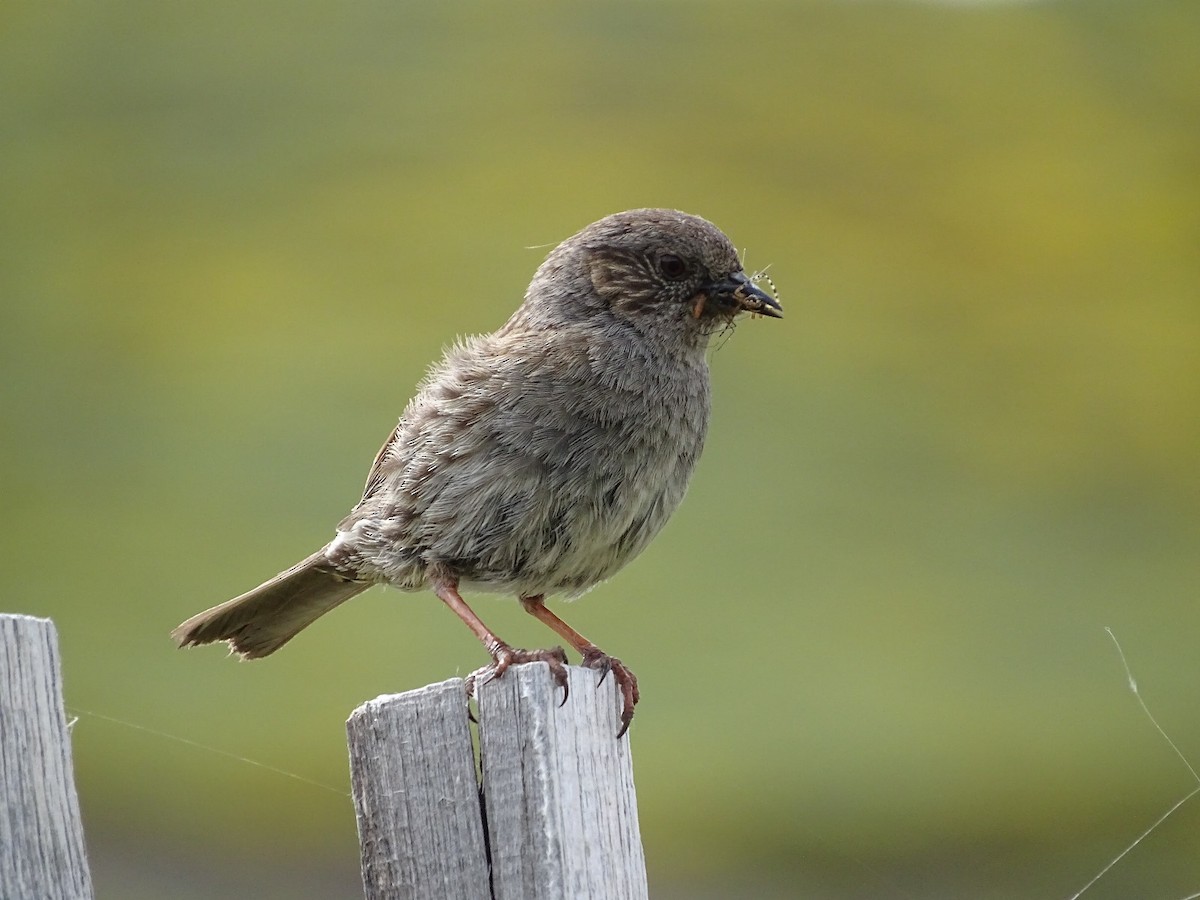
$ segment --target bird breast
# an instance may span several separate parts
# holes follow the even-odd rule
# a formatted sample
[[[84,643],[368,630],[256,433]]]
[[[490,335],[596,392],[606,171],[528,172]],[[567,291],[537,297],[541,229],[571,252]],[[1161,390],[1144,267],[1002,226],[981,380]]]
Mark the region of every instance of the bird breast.
[[[575,596],[615,573],[644,548],[680,504],[703,445],[709,413],[708,370],[702,354],[671,356],[626,340],[609,341],[602,334],[529,338],[516,347],[512,333],[477,338],[451,350],[409,406],[389,448],[381,452],[372,480],[379,485],[342,524],[339,540],[367,576],[410,589],[420,587],[431,564],[454,573],[466,587],[524,595],[560,593]]]

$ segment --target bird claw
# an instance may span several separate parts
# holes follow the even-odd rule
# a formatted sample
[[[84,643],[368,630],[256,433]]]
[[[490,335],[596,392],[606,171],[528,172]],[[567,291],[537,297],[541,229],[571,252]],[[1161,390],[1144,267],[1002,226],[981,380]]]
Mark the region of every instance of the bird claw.
[[[640,698],[637,679],[631,670],[618,658],[607,655],[596,647],[584,653],[582,663],[584,667],[599,671],[601,675],[596,687],[602,685],[611,671],[622,698],[622,710],[620,718],[620,727],[616,736],[619,740],[627,731],[634,715],[635,707]]]
[[[502,644],[494,649],[492,663],[473,672],[465,679],[468,698],[475,696],[475,688],[502,677],[509,667],[532,662],[546,662],[555,683],[564,691],[559,707],[566,703],[569,693],[566,652],[560,647],[530,651]],[[620,659],[604,653],[596,647],[583,653],[583,666],[600,672],[599,688],[611,671],[622,699],[622,710],[619,718],[620,726],[616,736],[619,740],[628,730],[640,695],[636,676]]]
[[[567,659],[565,651],[560,647],[535,650],[527,650],[501,645],[494,650],[492,663],[475,671],[467,678],[468,696],[472,693],[479,677],[483,675],[483,680],[478,682],[481,686],[501,677],[510,666],[536,662],[546,663],[557,686],[562,688],[563,696],[560,706],[565,703],[569,694],[569,685],[566,667]]]

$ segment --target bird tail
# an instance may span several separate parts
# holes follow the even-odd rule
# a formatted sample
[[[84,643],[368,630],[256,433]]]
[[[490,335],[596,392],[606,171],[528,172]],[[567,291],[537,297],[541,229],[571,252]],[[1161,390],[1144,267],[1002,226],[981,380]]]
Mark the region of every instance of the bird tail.
[[[180,647],[228,641],[232,651],[245,659],[259,658],[274,652],[322,615],[371,586],[369,583],[352,580],[338,573],[329,562],[322,549],[247,593],[193,616],[172,631],[171,635]]]

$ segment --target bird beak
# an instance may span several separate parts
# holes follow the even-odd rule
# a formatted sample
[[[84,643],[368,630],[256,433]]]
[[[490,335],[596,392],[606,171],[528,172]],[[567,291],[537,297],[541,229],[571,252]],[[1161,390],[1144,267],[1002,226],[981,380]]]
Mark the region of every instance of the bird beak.
[[[710,284],[700,293],[702,298],[715,303],[717,308],[731,311],[735,315],[740,312],[747,312],[775,318],[782,318],[782,308],[778,301],[754,284],[741,270]],[[704,304],[698,301],[694,309],[703,310]]]

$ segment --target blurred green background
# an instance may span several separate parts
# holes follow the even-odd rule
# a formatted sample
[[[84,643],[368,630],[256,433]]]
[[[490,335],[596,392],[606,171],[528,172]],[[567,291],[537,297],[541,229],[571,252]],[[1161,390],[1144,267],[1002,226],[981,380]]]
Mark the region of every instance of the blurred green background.
[[[567,611],[567,619],[636,669],[645,695],[632,733],[651,886],[657,898],[1069,897],[1195,783],[1129,693],[1106,624],[1120,637],[1148,703],[1184,753],[1200,761],[1200,3],[1078,0],[1053,3],[210,3],[6,4],[0,14],[0,470],[10,579],[0,609],[54,617],[61,634],[81,798],[101,898],[361,897],[349,799],[89,712],[220,749],[347,791],[343,720],[360,701],[467,672],[484,661],[475,640],[433,597],[375,590],[320,622],[270,661],[239,666],[217,649],[177,653],[166,635],[182,618],[251,587],[327,541],[424,369],[456,335],[495,329],[515,307],[545,248],[603,214],[633,206],[670,205],[710,217],[776,278],[788,316],[783,322],[748,322],[712,355],[715,402],[711,440],[684,508],[642,559]],[[1200,888],[1200,800],[1187,804],[1088,892],[1086,898],[1180,897]],[[548,635],[513,603],[479,599],[480,614],[512,643],[536,645]]]

